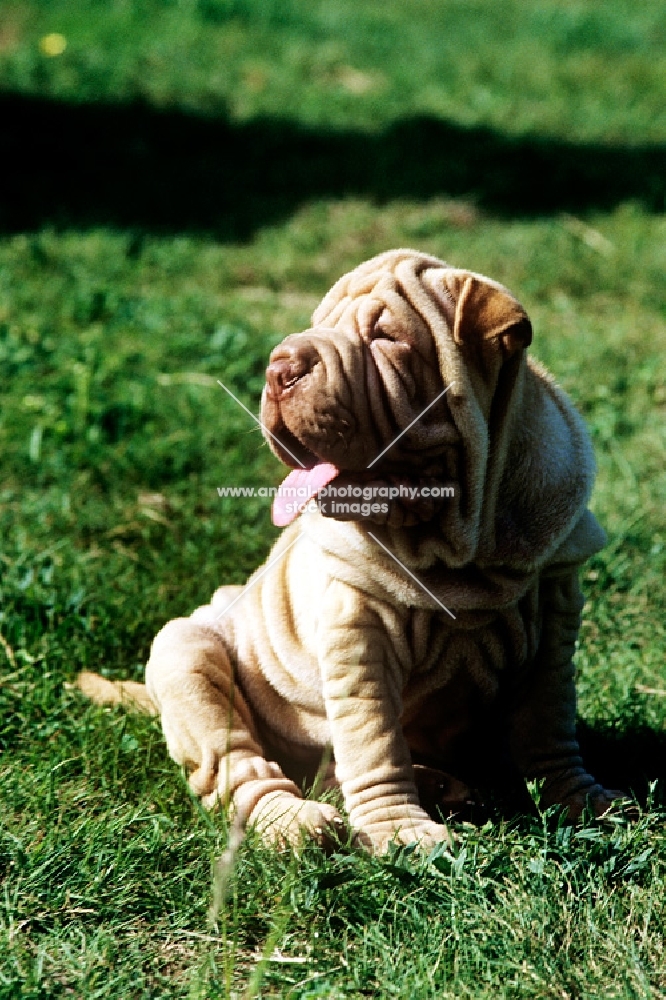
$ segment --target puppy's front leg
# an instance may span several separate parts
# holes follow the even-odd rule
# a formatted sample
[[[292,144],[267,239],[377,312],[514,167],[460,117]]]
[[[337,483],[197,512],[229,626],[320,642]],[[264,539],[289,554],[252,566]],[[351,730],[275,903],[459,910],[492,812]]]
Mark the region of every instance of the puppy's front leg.
[[[390,842],[409,843],[416,841],[427,848],[449,837],[446,827],[433,822],[419,805],[410,756],[400,722],[402,679],[390,648],[390,638],[378,614],[369,607],[362,594],[340,581],[333,581],[328,587],[320,620],[320,664],[325,702],[337,772],[352,825],[362,841],[378,853],[386,850]]]
[[[607,791],[584,768],[576,735],[576,697],[573,659],[583,601],[579,586],[577,569],[551,575],[541,581],[540,602],[543,617],[541,639],[535,663],[516,696],[509,720],[511,745],[514,758],[527,779],[542,779],[541,806],[560,804],[567,807],[569,818],[577,819],[587,802],[598,816],[603,814],[614,800],[623,794],[619,791]]]

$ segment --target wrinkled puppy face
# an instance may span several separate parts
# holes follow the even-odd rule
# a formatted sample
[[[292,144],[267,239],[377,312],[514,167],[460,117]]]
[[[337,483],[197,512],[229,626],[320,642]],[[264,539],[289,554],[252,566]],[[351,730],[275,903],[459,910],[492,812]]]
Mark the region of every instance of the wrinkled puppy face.
[[[313,471],[298,478],[301,484],[313,483],[314,492],[323,485],[339,497],[350,487],[363,489],[362,497],[381,501],[393,485],[391,503],[339,505],[320,500],[321,511],[333,517],[369,520],[399,526],[430,520],[447,500],[447,492],[459,487],[465,458],[462,438],[449,406],[446,378],[440,348],[443,340],[451,339],[456,323],[457,300],[443,277],[448,267],[437,259],[411,251],[391,251],[361,265],[334,286],[314,313],[312,329],[289,336],[271,353],[262,400],[262,419],[272,451],[289,466]]]

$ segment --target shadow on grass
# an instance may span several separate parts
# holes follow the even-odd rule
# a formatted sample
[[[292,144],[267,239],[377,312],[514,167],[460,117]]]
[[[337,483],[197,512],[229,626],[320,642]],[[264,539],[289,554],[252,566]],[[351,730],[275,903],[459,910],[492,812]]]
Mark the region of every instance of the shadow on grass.
[[[417,753],[412,753],[421,804],[435,819],[454,813],[458,819],[482,825],[487,819],[534,817],[539,813],[511,756],[502,713],[496,702],[472,727],[454,742],[452,757],[440,760]],[[653,729],[643,723],[638,713],[635,719],[625,721],[621,728],[600,724],[593,726],[581,720],[576,727],[585,769],[602,785],[634,796],[643,807],[650,801],[657,806],[666,806],[666,732]]]
[[[650,782],[659,781],[655,801],[662,805],[666,804],[666,732],[652,729],[642,724],[637,723],[619,731],[609,727],[593,727],[581,721],[578,727],[578,735],[585,767],[607,788],[615,788],[635,794],[638,800],[644,804],[648,797]]]
[[[146,105],[80,105],[13,94],[0,95],[0,150],[5,178],[0,206],[0,231],[9,232],[37,228],[46,223],[65,226],[113,225],[155,232],[198,231],[235,239],[248,238],[257,227],[280,220],[308,199],[357,195],[381,201],[403,197],[421,199],[438,195],[468,197],[495,214],[520,216],[609,208],[630,198],[659,213],[666,208],[666,146],[617,146],[573,143],[545,138],[512,138],[488,128],[467,128],[427,116],[402,120],[376,135],[350,129],[341,131],[309,129],[287,119],[260,118],[244,124],[172,110],[158,110]]]

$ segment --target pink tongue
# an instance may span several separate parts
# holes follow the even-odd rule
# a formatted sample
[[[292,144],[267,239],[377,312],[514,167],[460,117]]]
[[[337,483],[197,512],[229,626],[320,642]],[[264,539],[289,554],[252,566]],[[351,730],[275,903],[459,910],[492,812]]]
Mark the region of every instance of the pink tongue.
[[[278,494],[274,499],[272,509],[272,521],[277,526],[285,526],[292,522],[318,493],[339,474],[339,469],[329,463],[321,463],[310,469],[295,469],[288,475],[279,488]]]

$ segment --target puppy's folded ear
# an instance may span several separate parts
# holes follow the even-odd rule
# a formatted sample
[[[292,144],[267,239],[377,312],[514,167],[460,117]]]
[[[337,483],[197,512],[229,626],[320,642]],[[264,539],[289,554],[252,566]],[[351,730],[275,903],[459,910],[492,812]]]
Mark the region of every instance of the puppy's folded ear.
[[[450,271],[445,273],[445,283],[455,303],[452,331],[455,342],[464,346],[481,347],[495,340],[505,358],[511,357],[516,351],[529,345],[532,339],[532,327],[525,311],[515,298],[502,286],[469,272]]]

